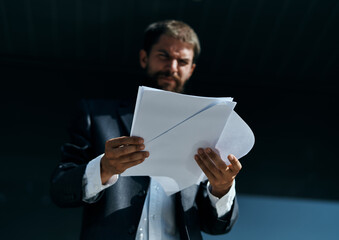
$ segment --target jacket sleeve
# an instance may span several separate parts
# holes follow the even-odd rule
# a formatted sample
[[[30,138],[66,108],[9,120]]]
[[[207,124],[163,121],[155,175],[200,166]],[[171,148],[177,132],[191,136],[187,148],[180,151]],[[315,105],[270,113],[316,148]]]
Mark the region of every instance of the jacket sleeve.
[[[61,207],[75,207],[84,204],[82,201],[82,180],[88,161],[93,158],[91,142],[91,135],[90,131],[91,127],[91,120],[88,108],[86,103],[83,99],[79,104],[78,110],[75,114],[69,128],[70,137],[70,141],[61,147],[61,155],[62,153],[61,161],[52,174],[50,188],[51,198],[55,204]]]
[[[211,205],[209,197],[207,191],[207,183],[205,182],[200,184],[199,190],[196,201],[198,206],[199,215],[200,221],[200,226],[201,230],[209,234],[213,235],[226,233],[230,231],[236,221],[238,217],[238,204],[235,196],[232,207],[230,211],[223,216],[219,217],[217,215],[216,209]]]

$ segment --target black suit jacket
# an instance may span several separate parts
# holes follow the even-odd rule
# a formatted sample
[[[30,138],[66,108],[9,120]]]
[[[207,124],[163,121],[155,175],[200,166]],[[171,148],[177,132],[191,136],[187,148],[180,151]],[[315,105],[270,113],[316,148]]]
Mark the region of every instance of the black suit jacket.
[[[51,180],[51,195],[54,202],[61,207],[71,207],[84,206],[81,234],[80,239],[135,239],[136,232],[150,181],[149,177],[120,177],[117,183],[101,192],[99,198],[95,203],[89,204],[82,201],[82,179],[88,162],[104,152],[105,142],[109,139],[129,134],[132,121],[134,108],[133,102],[113,100],[82,100],[70,129],[70,142],[62,145],[62,160],[53,173]],[[238,217],[238,206],[235,198],[231,211],[219,219],[215,210],[211,205],[207,194],[206,183],[192,186],[176,194],[176,218],[180,232],[181,239],[202,239],[201,230],[211,234],[220,234],[228,232]]]

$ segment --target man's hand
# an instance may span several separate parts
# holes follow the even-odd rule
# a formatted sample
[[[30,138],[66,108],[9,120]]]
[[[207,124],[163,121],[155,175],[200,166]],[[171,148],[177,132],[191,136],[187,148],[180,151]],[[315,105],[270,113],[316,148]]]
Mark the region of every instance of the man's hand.
[[[203,149],[199,147],[198,154],[195,155],[195,159],[197,163],[209,180],[210,184],[212,188],[211,193],[215,196],[220,198],[228,192],[231,187],[236,176],[239,172],[241,170],[242,166],[238,159],[234,155],[230,154],[228,158],[231,164],[227,166],[227,165],[221,158],[221,157],[210,148]]]
[[[123,136],[125,137],[121,137],[108,140],[105,145],[105,152],[103,157],[102,157],[100,166],[101,172],[101,176],[102,184],[104,184],[115,174],[120,174],[126,170],[131,167],[141,163],[149,156],[149,152],[145,151],[142,151],[145,147],[143,143],[145,141],[139,137],[127,137]]]

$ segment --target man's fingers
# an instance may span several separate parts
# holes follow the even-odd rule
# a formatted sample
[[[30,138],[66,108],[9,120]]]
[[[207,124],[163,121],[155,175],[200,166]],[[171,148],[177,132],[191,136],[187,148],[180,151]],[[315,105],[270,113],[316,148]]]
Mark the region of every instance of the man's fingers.
[[[122,165],[124,169],[124,171],[127,169],[137,165],[141,163],[145,160],[145,158],[141,158],[143,159],[140,159],[133,161],[125,163]]]
[[[240,170],[241,170],[242,166],[239,160],[232,154],[231,153],[228,157],[228,158],[231,163],[231,165],[229,167],[231,171],[237,174]]]
[[[107,141],[106,143],[106,147],[115,148],[125,145],[134,145],[143,144],[144,141],[143,138],[139,137],[128,137],[124,136],[122,137],[114,138]]]
[[[140,158],[142,159],[138,159],[134,161],[124,162],[126,163],[120,163],[116,166],[112,166],[111,171],[112,169],[113,174],[120,174],[122,173],[129,168],[139,164],[143,162],[146,159],[144,158]]]
[[[198,148],[198,152],[200,156],[204,162],[206,166],[210,169],[216,177],[220,176],[222,173],[227,167],[227,166],[224,162],[220,157],[219,155],[214,152],[211,148],[207,148],[204,150],[200,148],[199,150]]]
[[[214,163],[216,165],[218,169],[223,171],[224,170],[227,168],[227,164],[223,161],[219,155],[210,148],[206,148],[205,151],[209,157]]]
[[[219,178],[228,173],[229,172],[233,175],[237,175],[240,170],[241,170],[242,166],[240,162],[234,155],[230,154],[228,158],[231,164],[228,167],[227,165],[221,158],[217,153],[210,148],[206,148],[204,151],[201,147],[200,149],[199,147],[197,156],[200,158],[196,159],[197,160],[201,161],[200,162],[199,166],[207,172],[208,170],[215,178]],[[206,176],[208,175],[205,172]]]
[[[216,177],[214,175],[205,164],[205,163],[197,153],[194,157],[198,165],[205,174],[210,181],[212,181],[216,179]]]
[[[145,148],[144,144],[139,144],[141,145],[124,145],[124,146],[112,149],[111,151],[114,152],[114,156],[117,158],[118,158],[125,155],[143,150]]]
[[[221,177],[222,173],[214,161],[214,159],[211,159],[207,154],[202,148],[199,148],[198,150],[198,154],[204,164],[209,171],[217,178]]]
[[[126,163],[135,161],[149,157],[149,152],[147,151],[139,151],[141,152],[136,152],[126,155],[120,156],[122,157],[117,158],[117,162],[118,161],[121,163]]]
[[[104,156],[102,159],[102,168],[105,172],[109,172],[111,175],[114,174],[119,174],[125,171],[126,169],[141,163],[145,160],[145,158],[149,157],[149,152],[145,151],[141,151],[143,152],[138,152],[122,156],[123,157],[117,158],[108,158]]]

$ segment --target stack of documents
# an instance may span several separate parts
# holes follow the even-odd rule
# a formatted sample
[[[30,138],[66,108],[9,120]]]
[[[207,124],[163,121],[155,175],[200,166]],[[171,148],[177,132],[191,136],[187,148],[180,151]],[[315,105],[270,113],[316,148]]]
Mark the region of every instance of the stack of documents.
[[[236,104],[232,98],[221,98],[201,97],[170,92],[142,86],[139,88],[132,126],[131,132],[131,136],[139,136],[145,139],[145,150],[149,151],[150,155],[143,163],[128,169],[121,175],[126,176],[150,176],[155,178],[162,186],[168,195],[175,193],[194,184],[198,184],[206,178],[202,171],[194,159],[197,149],[209,147],[217,151],[225,162],[229,164],[227,157],[229,154],[233,154],[239,159],[244,156],[250,151],[254,144],[254,136],[251,130],[248,126],[233,109]]]

